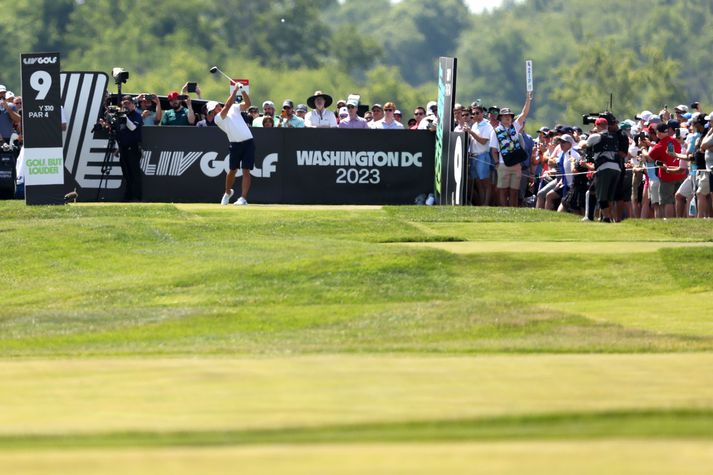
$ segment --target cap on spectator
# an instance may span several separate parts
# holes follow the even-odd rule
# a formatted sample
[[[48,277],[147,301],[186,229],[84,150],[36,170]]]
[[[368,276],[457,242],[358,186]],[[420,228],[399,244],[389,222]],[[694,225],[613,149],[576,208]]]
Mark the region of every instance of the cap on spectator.
[[[500,110],[499,106],[495,105],[488,107],[488,113],[491,114],[499,114]]]
[[[5,98],[8,99],[14,99],[15,97],[14,93],[11,91],[7,91],[6,94]]]
[[[346,100],[344,99],[338,99],[336,103],[337,108],[341,109],[342,106],[343,108],[346,104]]]
[[[538,128],[538,133],[542,133],[545,134],[550,131],[550,128],[545,126],[544,126],[539,129]]]
[[[295,110],[298,112],[308,112],[308,109],[306,105],[304,104],[298,104]]]
[[[339,114],[340,118],[345,118],[349,116],[348,111],[346,107],[341,107],[339,110]]]
[[[686,105],[680,104],[681,105],[677,105],[674,109],[675,112],[683,114],[688,112],[688,108]]]
[[[262,105],[263,110],[267,107],[274,109],[275,107],[273,102],[269,100],[267,100],[263,102]]]
[[[434,101],[429,101],[426,106],[426,110],[429,111],[433,111],[437,110],[437,103]]]
[[[648,122],[649,120],[653,115],[652,111],[644,110],[639,114],[634,117],[638,120],[641,120],[645,122]]]
[[[400,110],[396,109],[394,112],[394,115],[399,116],[403,115],[402,114]]]
[[[178,99],[179,93],[176,91],[171,91],[167,96],[167,100],[170,102]]]
[[[287,99],[283,102],[282,106],[283,108],[287,107],[292,108],[294,108],[293,100]]]
[[[685,139],[689,133],[689,130],[686,128],[679,128],[678,130],[679,136],[680,138]]]
[[[376,109],[378,109],[383,110],[383,106],[381,104],[377,103],[376,103],[372,105],[371,109],[372,111]]]
[[[0,85],[0,92],[6,92],[7,90],[5,85]]]
[[[687,120],[691,118],[692,116],[693,115],[689,112],[682,114],[682,117]]]
[[[667,124],[670,129],[676,129],[680,128],[680,122],[676,120],[672,119],[668,121]]]
[[[346,106],[351,106],[358,107],[359,103],[355,98],[351,98],[346,102]]]
[[[259,111],[257,107],[258,106],[251,105],[247,110],[247,112],[257,112]]]
[[[706,121],[706,117],[705,114],[701,113],[694,113],[691,118],[690,123],[696,125],[705,125]]]
[[[713,118],[713,112],[710,113],[704,117],[704,120],[707,121],[711,121]]]
[[[208,101],[207,104],[207,112],[209,113],[213,112],[213,111],[216,107],[220,105],[219,102],[215,101]]]
[[[565,134],[560,136],[555,140],[561,141],[568,142],[574,146],[576,143],[573,137],[569,134]]]
[[[566,126],[562,128],[562,132],[566,134],[573,134],[574,132],[574,128],[570,126]]]
[[[635,124],[634,122],[629,119],[625,120],[620,123],[620,129],[624,130],[631,129]]]
[[[658,124],[662,122],[662,119],[658,116],[653,114],[647,122],[649,124]]]
[[[609,124],[609,123],[606,118],[601,117],[597,119],[596,118],[595,125],[598,126],[608,126]]]
[[[667,132],[669,128],[668,124],[666,123],[661,123],[656,126],[656,131],[659,132]]]

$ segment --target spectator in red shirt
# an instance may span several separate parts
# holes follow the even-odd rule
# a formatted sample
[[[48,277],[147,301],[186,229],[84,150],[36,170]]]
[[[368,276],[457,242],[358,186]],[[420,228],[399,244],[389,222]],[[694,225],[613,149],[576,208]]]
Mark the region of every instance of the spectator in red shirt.
[[[686,177],[686,171],[680,171],[679,163],[679,159],[669,154],[681,154],[681,144],[669,135],[669,125],[666,123],[661,123],[656,128],[656,132],[659,142],[648,152],[648,156],[653,160],[659,168],[659,177],[661,181],[661,186],[660,190],[661,198],[661,204],[664,208],[664,215],[667,219],[675,217],[675,192]]]

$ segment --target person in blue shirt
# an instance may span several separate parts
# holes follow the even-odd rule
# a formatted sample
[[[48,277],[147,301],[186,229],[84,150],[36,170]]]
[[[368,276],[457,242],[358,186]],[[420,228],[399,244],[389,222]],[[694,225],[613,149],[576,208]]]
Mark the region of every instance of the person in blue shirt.
[[[276,127],[295,128],[304,128],[305,124],[304,120],[294,114],[294,105],[292,100],[286,99],[283,103],[282,108],[282,112],[277,123]]]

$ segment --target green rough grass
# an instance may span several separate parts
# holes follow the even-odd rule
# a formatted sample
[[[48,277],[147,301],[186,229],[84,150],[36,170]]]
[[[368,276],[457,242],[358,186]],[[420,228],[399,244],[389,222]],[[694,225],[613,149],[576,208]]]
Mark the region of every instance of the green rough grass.
[[[609,227],[576,222],[576,217],[530,210],[407,207],[353,209],[291,210],[254,207],[241,211],[209,205],[181,205],[26,207],[16,202],[0,205],[1,246],[19,251],[8,255],[0,272],[2,280],[0,319],[0,351],[7,356],[94,354],[213,354],[343,352],[570,352],[685,351],[713,349],[706,299],[692,297],[712,290],[711,266],[692,266],[687,263],[713,258],[713,248],[662,249],[656,252],[618,255],[537,253],[537,242],[569,239],[611,241],[613,247],[626,238],[652,241],[710,239],[710,223],[699,221],[624,224]],[[385,242],[484,239],[531,239],[532,253],[457,255],[442,251],[381,244]],[[665,331],[631,316],[646,296],[657,296],[697,317]],[[601,318],[613,296],[619,303],[615,318]]]
[[[531,210],[440,207],[220,207],[216,205],[82,205],[58,207],[27,207],[15,201],[0,203],[0,245],[6,252],[0,271],[0,373],[5,384],[0,394],[0,471],[4,473],[228,473],[223,468],[240,466],[242,473],[468,473],[692,473],[707,473],[713,462],[710,363],[713,346],[713,272],[713,224],[703,220],[632,221],[610,226],[580,222],[575,216]],[[413,245],[420,243],[455,243],[463,247],[482,245],[485,250],[459,253]],[[686,243],[695,247],[671,248],[669,243]]]

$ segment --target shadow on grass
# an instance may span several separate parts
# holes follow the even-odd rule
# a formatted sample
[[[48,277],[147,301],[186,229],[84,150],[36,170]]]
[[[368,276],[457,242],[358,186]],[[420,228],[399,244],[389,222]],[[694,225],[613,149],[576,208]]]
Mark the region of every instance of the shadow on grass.
[[[125,432],[55,435],[0,435],[0,450],[16,449],[101,448],[196,446],[227,446],[264,444],[365,443],[414,442],[534,440],[585,440],[618,438],[655,439],[713,439],[713,409],[681,409],[677,410],[648,410],[566,413],[520,416],[509,416],[460,420],[444,420],[309,427],[223,431]]]

